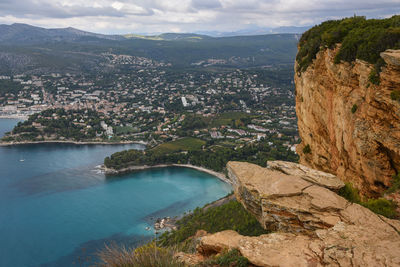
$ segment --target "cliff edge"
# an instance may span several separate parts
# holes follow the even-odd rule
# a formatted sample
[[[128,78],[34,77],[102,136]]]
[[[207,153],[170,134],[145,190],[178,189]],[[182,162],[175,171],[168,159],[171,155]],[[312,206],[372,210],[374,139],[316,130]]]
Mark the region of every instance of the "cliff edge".
[[[302,141],[297,148],[301,163],[316,169],[335,174],[344,181],[353,183],[363,195],[370,197],[378,196],[392,185],[392,176],[400,172],[400,101],[394,97],[396,93],[400,88],[400,50],[388,50],[379,54],[386,64],[382,67],[378,83],[372,80],[374,65],[358,59],[350,63],[342,61],[335,65],[335,57],[341,48],[339,44],[335,48],[322,50],[317,53],[316,57],[305,71],[300,71],[296,63],[296,73],[295,77],[296,91],[296,110],[298,118],[299,133]]]
[[[254,266],[388,266],[400,266],[400,222],[380,216],[357,204],[349,202],[333,191],[343,185],[337,177],[310,169],[299,164],[284,162],[269,162],[267,168],[244,162],[229,162],[227,166],[229,176],[234,183],[235,195],[245,208],[255,215],[263,227],[276,232],[254,237],[243,236],[234,231],[229,230],[201,237],[197,250],[200,255],[208,255],[230,249],[238,249]]]

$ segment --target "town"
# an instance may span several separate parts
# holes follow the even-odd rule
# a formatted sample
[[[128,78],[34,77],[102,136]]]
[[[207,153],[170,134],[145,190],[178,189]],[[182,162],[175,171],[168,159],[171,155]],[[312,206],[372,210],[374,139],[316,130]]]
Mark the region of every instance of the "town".
[[[21,74],[12,76],[0,76],[0,83],[5,89],[0,97],[0,117],[18,116],[31,118],[16,127],[12,133],[3,138],[3,141],[14,142],[49,140],[100,141],[114,142],[133,141],[144,141],[156,144],[186,136],[198,137],[204,139],[233,140],[237,143],[254,142],[266,137],[284,138],[284,145],[293,151],[298,140],[294,101],[293,82],[289,79],[278,80],[270,78],[280,71],[276,69],[232,69],[210,70],[202,67],[183,70],[174,67],[169,63],[155,61],[147,58],[107,53],[103,55],[105,60],[103,66],[113,70],[106,73],[52,73],[40,75]],[[70,131],[64,131],[63,127],[53,122],[61,119],[65,120],[64,127],[68,126]]]

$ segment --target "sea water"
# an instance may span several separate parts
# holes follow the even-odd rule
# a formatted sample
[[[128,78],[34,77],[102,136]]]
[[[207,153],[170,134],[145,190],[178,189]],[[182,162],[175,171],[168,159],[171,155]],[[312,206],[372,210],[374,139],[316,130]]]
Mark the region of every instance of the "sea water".
[[[134,148],[143,149],[142,145],[78,145],[56,144],[37,144],[0,147],[0,266],[10,267],[29,266],[88,266],[97,260],[95,254],[107,244],[116,244],[128,246],[134,246],[154,237],[154,231],[145,229],[152,226],[156,218],[167,216],[177,216],[224,196],[231,191],[231,187],[211,175],[191,169],[174,167],[146,170],[116,177],[107,177],[97,168],[103,161],[104,157],[121,150]],[[19,120],[0,119],[0,134],[10,130]]]

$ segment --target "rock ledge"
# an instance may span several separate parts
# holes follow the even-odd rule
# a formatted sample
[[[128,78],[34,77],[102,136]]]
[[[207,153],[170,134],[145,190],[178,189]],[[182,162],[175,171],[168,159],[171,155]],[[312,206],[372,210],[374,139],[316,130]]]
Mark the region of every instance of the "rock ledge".
[[[234,182],[236,197],[250,212],[254,214],[263,226],[277,232],[256,237],[247,237],[229,230],[202,237],[197,249],[200,254],[207,255],[229,249],[236,248],[256,266],[400,266],[400,221],[384,218],[357,204],[351,203],[327,188],[337,189],[340,184],[332,175],[314,171],[300,165],[281,161],[268,163],[268,169],[253,164],[240,162],[229,162],[227,166],[229,175]],[[326,180],[330,183],[321,182]]]

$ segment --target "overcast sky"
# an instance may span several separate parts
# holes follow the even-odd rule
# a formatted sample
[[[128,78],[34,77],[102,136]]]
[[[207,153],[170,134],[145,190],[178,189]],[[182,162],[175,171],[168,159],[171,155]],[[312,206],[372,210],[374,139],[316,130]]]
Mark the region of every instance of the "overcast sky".
[[[0,0],[0,24],[25,23],[48,28],[65,27],[73,27],[88,31],[102,33],[139,33],[172,32],[223,31],[234,31],[246,28],[257,27],[304,26],[313,25],[325,20],[346,17],[354,14],[367,16],[369,18],[384,18],[396,14],[400,14],[400,0],[261,0]]]

